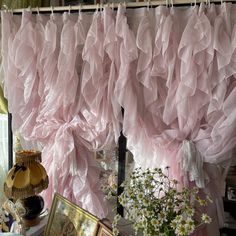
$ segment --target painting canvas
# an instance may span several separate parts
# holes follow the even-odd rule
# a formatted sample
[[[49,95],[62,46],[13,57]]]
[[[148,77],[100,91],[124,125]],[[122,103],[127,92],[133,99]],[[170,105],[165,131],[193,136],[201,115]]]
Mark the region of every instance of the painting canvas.
[[[98,226],[98,220],[96,217],[82,209],[78,206],[72,203],[60,195],[59,194],[55,194],[51,209],[47,226],[45,231],[44,236],[58,235],[63,236],[95,236],[97,232]]]
[[[97,236],[113,236],[111,229],[110,229],[105,225],[103,223],[99,223],[99,227],[98,231]]]

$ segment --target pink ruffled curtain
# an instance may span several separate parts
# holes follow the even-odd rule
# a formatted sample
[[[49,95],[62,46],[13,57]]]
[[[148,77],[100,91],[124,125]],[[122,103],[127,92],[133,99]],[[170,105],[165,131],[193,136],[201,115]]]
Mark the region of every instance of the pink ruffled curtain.
[[[170,166],[171,175],[185,184],[195,184],[211,194],[216,204],[209,209],[214,217],[218,213],[218,219],[214,218],[214,223],[222,225],[221,184],[225,178],[221,167],[227,168],[232,159],[231,152],[236,143],[236,109],[234,105],[236,93],[236,6],[230,3],[216,6],[212,4],[183,8],[161,6],[154,8],[126,9],[120,6],[116,12],[107,7],[102,11],[93,13],[36,15],[24,11],[22,18],[2,11],[3,31],[2,35],[3,65],[5,77],[5,94],[9,102],[9,109],[13,116],[13,129],[20,132],[25,139],[37,141],[43,143],[43,159],[51,180],[49,188],[45,195],[50,202],[53,191],[58,191],[98,215],[105,215],[106,210],[98,192],[95,187],[97,179],[97,169],[92,159],[90,150],[106,149],[114,146],[118,138],[122,124],[123,131],[128,141],[128,147],[134,155],[136,165],[145,167]],[[209,235],[218,235],[217,226],[207,230]],[[124,118],[121,118],[121,105],[124,109]]]
[[[132,33],[124,46],[124,59],[120,76],[126,79],[121,90],[128,91],[129,95],[121,97],[125,112],[123,123],[124,132],[127,137],[128,147],[134,154],[136,165],[144,167],[170,166],[171,175],[186,185],[194,183],[212,195],[214,204],[209,207],[208,212],[213,217],[213,223],[196,234],[201,235],[219,235],[218,225],[223,226],[222,188],[227,168],[232,160],[232,149],[236,144],[235,135],[236,125],[235,106],[236,50],[236,6],[231,4],[205,6],[203,3],[200,7],[184,8],[172,8],[168,9],[164,6],[153,9],[139,9],[126,12],[129,27]],[[125,36],[129,35],[127,29]]]
[[[94,150],[114,148],[120,132],[120,108],[112,96],[112,90],[117,69],[115,59],[112,53],[115,49],[110,39],[109,32],[103,30],[103,23],[111,23],[113,11],[106,8],[106,18],[101,13],[73,15],[67,14],[35,15],[25,11],[21,17],[14,16],[10,13],[2,12],[3,26],[3,63],[5,78],[5,94],[9,99],[9,110],[13,116],[13,130],[20,133],[25,140],[36,141],[40,142],[43,147],[42,153],[43,163],[49,176],[49,187],[43,194],[47,204],[50,205],[54,192],[58,192],[101,218],[106,216],[107,210],[99,185],[99,169],[94,159]],[[103,45],[103,40],[107,37],[108,43]],[[98,86],[98,82],[103,80],[102,86]],[[97,47],[101,48],[97,52]]]

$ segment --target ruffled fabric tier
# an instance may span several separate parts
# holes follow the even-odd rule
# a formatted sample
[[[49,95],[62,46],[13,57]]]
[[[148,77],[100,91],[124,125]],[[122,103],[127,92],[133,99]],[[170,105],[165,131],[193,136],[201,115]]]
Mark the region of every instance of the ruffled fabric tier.
[[[224,181],[225,171],[232,160],[232,149],[236,143],[236,110],[234,103],[236,96],[236,5],[229,3],[218,5],[211,4],[182,8],[161,6],[154,8],[128,9],[120,5],[116,12],[108,7],[94,13],[35,15],[25,11],[22,17],[13,15],[8,12],[2,12],[2,26],[3,34],[2,45],[4,81],[4,92],[9,102],[9,110],[13,115],[13,131],[21,133],[24,139],[40,142],[43,147],[43,161],[50,178],[49,188],[44,194],[49,205],[56,190],[88,210],[101,217],[105,216],[107,210],[97,186],[99,171],[92,158],[94,151],[113,148],[117,143],[121,129],[127,138],[128,149],[133,153],[136,166],[146,167],[161,167],[170,166],[170,176],[179,180],[182,185],[190,185],[194,184],[212,194],[216,205],[209,210],[213,216],[218,212],[218,223],[222,224],[222,208],[219,182]],[[211,229],[207,228],[204,235],[217,235],[214,224]],[[122,117],[121,107],[125,111]]]
[[[118,100],[124,108],[123,130],[127,138],[127,145],[134,155],[136,165],[144,167],[170,166],[170,174],[184,184],[188,184],[193,181],[199,187],[205,188],[205,191],[211,193],[215,201],[216,207],[208,210],[212,216],[218,213],[218,219],[212,225],[223,224],[221,194],[223,185],[217,185],[225,176],[224,170],[218,171],[216,164],[226,168],[230,164],[232,148],[236,145],[233,133],[235,132],[235,114],[233,106],[235,85],[234,54],[235,50],[233,45],[235,20],[230,16],[235,10],[234,5],[226,4],[219,6],[212,5],[208,6],[202,4],[202,6],[183,9],[159,7],[155,9],[140,9],[127,12],[128,26],[119,27],[119,36],[126,28],[126,37],[134,44],[123,52],[121,46],[120,53],[124,58],[125,63],[121,70],[123,86],[121,94],[116,91]],[[214,226],[206,229],[209,235],[219,235]],[[133,37],[129,37],[131,29],[136,38],[136,46]],[[121,21],[118,9],[117,22]],[[122,18],[126,25],[127,20],[122,15]],[[217,182],[214,171],[218,173]],[[205,165],[205,161],[213,164]],[[129,93],[125,93],[128,89]],[[129,115],[128,119],[125,115]]]

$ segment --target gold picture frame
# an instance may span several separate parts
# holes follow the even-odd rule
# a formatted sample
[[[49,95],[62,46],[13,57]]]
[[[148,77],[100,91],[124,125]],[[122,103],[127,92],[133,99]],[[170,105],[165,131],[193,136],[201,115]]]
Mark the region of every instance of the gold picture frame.
[[[97,234],[97,236],[113,236],[112,231],[111,229],[104,224],[100,222],[99,223],[99,228]]]
[[[48,222],[43,236],[49,236],[53,235],[58,236],[96,236],[98,229],[99,223],[98,225],[99,219],[82,209],[57,193],[55,193],[52,205],[50,212]]]

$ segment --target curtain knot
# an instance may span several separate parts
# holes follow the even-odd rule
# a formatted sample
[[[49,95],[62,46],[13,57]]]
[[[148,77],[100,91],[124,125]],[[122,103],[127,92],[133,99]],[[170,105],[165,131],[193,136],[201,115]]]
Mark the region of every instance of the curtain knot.
[[[195,181],[197,187],[202,188],[206,187],[205,186],[205,182],[204,179],[205,179],[203,167],[203,157],[199,151],[196,148],[195,144],[190,140],[184,140],[182,144],[182,149],[181,147],[182,153],[182,168],[185,173],[188,173],[189,179],[191,181]]]

